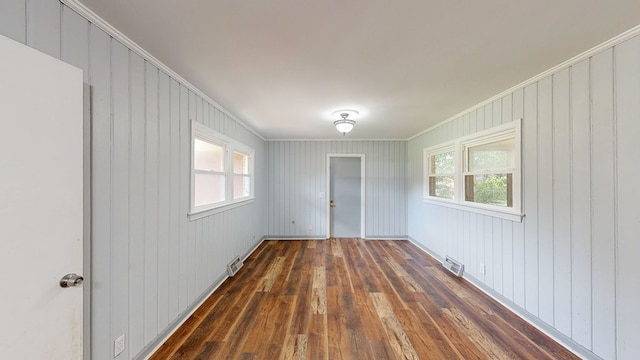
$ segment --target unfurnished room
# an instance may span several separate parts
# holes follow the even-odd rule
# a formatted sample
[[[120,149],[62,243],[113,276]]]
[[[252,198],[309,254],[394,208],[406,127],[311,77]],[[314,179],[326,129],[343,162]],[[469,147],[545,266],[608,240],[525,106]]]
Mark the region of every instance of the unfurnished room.
[[[0,359],[152,359],[584,359],[631,360],[640,359],[640,239],[640,2],[636,0],[339,1],[285,0],[264,1],[184,0],[0,0],[0,279],[4,287],[0,297]]]

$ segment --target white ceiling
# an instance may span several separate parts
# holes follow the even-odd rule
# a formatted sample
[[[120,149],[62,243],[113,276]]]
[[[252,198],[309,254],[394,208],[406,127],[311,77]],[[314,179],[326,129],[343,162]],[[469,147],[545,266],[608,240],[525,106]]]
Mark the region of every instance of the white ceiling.
[[[640,24],[640,0],[424,0],[397,1],[387,0],[119,0],[80,0],[90,9],[268,139],[336,139],[344,137],[334,129],[329,114],[341,108],[355,108],[362,113],[353,131],[345,137],[352,139],[405,139],[474,105]]]

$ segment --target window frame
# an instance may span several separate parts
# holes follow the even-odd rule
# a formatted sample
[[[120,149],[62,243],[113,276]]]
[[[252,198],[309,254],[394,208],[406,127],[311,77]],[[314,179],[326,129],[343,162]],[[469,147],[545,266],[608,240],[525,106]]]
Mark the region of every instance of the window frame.
[[[230,171],[231,177],[231,199],[236,202],[241,201],[247,200],[253,198],[254,190],[254,185],[255,183],[253,174],[254,172],[254,161],[255,151],[251,148],[247,146],[237,143],[233,143],[230,149],[231,167]],[[234,181],[236,176],[240,176],[249,178],[250,184],[249,195],[237,198],[235,198],[234,189]],[[236,174],[234,169],[233,158],[234,153],[239,153],[247,156],[248,164],[248,174]]]
[[[452,202],[456,202],[458,197],[457,190],[456,192],[457,186],[456,182],[457,180],[456,173],[459,167],[455,143],[451,141],[450,143],[440,144],[436,146],[424,149],[423,160],[424,177],[425,177],[423,188],[423,197],[426,198],[438,201]],[[454,180],[454,184],[453,199],[431,195],[431,178],[437,177],[441,177],[444,176],[453,176]],[[441,154],[447,153],[448,152],[453,152],[454,162],[454,170],[452,173],[440,174],[436,174],[431,165],[431,161],[432,157]]]
[[[194,120],[191,120],[190,149],[190,210],[188,214],[190,220],[194,220],[250,202],[255,198],[254,188],[254,163],[255,153],[254,149],[224,135]],[[195,175],[198,173],[209,173],[223,175],[225,184],[224,191],[224,200],[197,206],[195,204]],[[224,153],[223,158],[223,172],[215,171],[195,170],[195,140],[197,139],[223,148]],[[248,175],[251,179],[250,194],[235,200],[233,196],[233,181],[234,177],[233,158],[233,152],[237,152],[248,155]]]
[[[522,181],[521,177],[522,167],[522,157],[521,118],[507,123],[424,149],[423,154],[423,202],[446,206],[514,221],[521,222],[524,216],[522,206]],[[468,149],[472,147],[507,139],[513,137],[515,141],[514,168],[512,169],[511,190],[512,207],[479,203],[466,200],[465,175],[471,175],[478,172],[469,172]],[[439,150],[446,149],[452,146],[455,150],[455,155],[454,196],[453,200],[429,195],[429,166],[430,156],[436,154],[444,152]],[[504,175],[503,169],[498,173]]]
[[[518,131],[517,127],[510,127],[503,131],[493,131],[487,135],[477,137],[461,142],[462,159],[463,163],[461,178],[462,183],[461,185],[462,195],[461,199],[465,205],[505,212],[513,212],[520,213],[521,203],[521,186],[517,186],[520,182],[521,155],[519,150]],[[481,203],[467,200],[467,188],[466,177],[469,176],[481,175],[484,174],[493,175],[502,174],[511,175],[511,181],[508,185],[511,189],[511,194],[507,193],[507,204],[511,199],[511,206],[503,206]],[[469,171],[469,148],[493,143],[514,138],[514,161],[513,168],[508,168],[480,171]],[[508,211],[512,209],[515,211]]]

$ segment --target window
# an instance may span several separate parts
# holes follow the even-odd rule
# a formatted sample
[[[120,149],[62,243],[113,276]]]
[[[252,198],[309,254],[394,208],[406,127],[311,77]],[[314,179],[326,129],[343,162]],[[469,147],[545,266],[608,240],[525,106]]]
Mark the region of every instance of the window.
[[[520,140],[520,120],[512,122],[424,150],[424,194],[425,201],[434,202],[467,210],[514,220],[521,221]]]
[[[425,192],[428,196],[454,200],[455,196],[455,151],[453,146],[449,146],[445,148],[436,149],[432,151],[427,151],[425,158],[426,160],[425,168],[427,172],[428,182]]]
[[[500,139],[484,140],[480,143],[466,145],[464,153],[465,159],[464,187],[465,201],[495,206],[513,208],[513,175],[515,171],[515,134],[511,133]]]
[[[220,134],[199,123],[192,121],[192,154],[191,183],[191,208],[190,215],[199,214],[208,215],[207,211],[253,198],[253,166],[254,150]]]
[[[245,198],[251,195],[251,175],[249,170],[250,166],[250,155],[239,151],[233,151],[233,183],[234,181],[233,190],[233,195],[234,199],[238,199]]]
[[[194,208],[226,201],[225,192],[226,175],[224,170],[225,166],[225,149],[223,145],[208,142],[207,140],[196,137],[194,141]]]

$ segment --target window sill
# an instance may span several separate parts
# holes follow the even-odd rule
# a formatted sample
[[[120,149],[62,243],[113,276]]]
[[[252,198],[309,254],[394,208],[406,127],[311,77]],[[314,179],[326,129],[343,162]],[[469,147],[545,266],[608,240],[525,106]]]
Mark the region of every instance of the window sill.
[[[241,200],[231,203],[222,205],[212,208],[208,209],[189,212],[188,215],[189,220],[192,221],[196,220],[212,215],[222,212],[230,210],[235,208],[253,203],[255,201],[255,197],[245,199]]]
[[[426,198],[423,198],[423,202],[426,203],[436,205],[443,206],[456,209],[480,214],[494,217],[516,222],[522,222],[525,214],[521,214],[512,212],[501,211],[472,206],[451,201]]]

